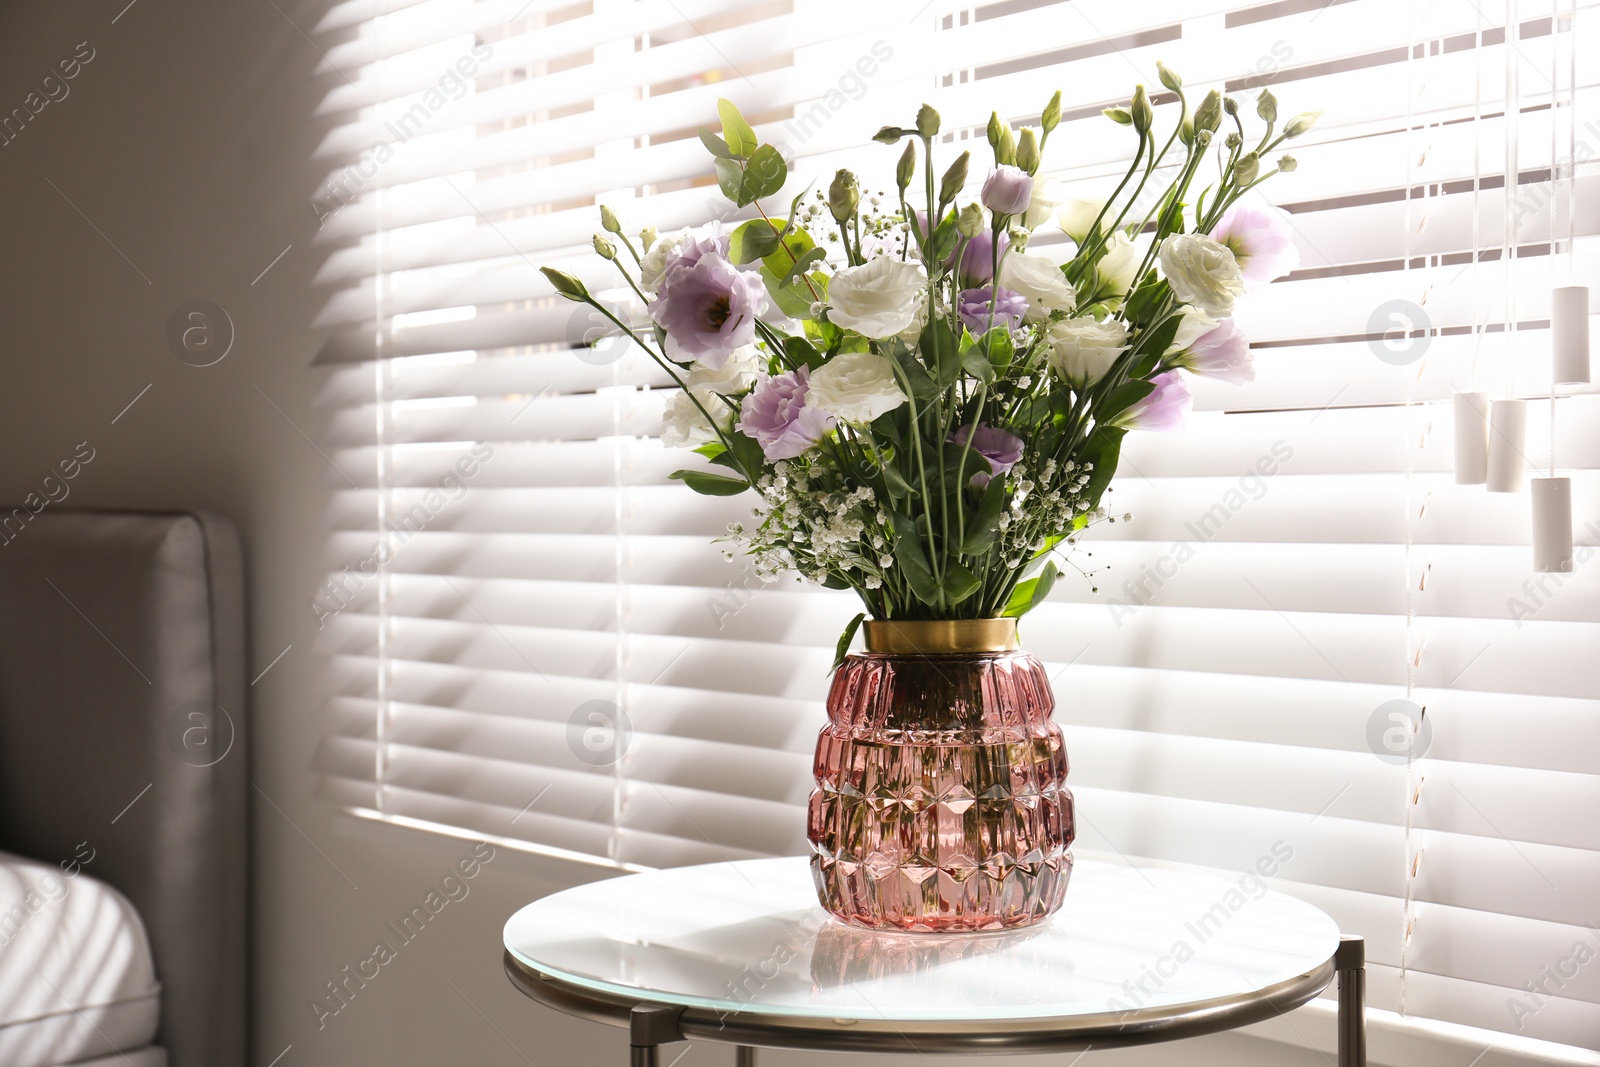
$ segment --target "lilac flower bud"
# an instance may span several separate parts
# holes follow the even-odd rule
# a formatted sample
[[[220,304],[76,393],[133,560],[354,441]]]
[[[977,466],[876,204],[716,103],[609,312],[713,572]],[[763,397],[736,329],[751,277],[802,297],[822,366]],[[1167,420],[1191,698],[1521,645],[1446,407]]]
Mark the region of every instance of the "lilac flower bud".
[[[996,168],[985,181],[982,191],[982,202],[993,212],[1000,215],[1017,215],[1026,211],[1031,201],[1033,180],[1027,173],[1018,167],[1009,165],[1001,165]]]

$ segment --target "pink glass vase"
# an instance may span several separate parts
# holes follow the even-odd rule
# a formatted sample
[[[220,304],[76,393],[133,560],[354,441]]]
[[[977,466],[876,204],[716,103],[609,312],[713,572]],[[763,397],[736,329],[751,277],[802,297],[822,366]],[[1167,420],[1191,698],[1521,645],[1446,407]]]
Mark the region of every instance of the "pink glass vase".
[[[868,653],[849,656],[834,676],[828,700],[829,722],[818,736],[808,823],[812,873],[822,905],[839,920],[861,927],[936,932],[1009,929],[1036,924],[1061,907],[1071,873],[1074,815],[1063,736],[1051,719],[1054,697],[1041,663],[1015,646],[1015,620],[967,620],[962,622],[868,623]]]

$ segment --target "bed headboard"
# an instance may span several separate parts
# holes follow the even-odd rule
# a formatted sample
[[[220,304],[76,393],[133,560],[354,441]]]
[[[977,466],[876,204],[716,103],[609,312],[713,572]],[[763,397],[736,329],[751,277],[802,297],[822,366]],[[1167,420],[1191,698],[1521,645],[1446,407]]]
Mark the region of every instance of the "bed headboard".
[[[243,578],[240,544],[231,523],[212,515],[73,511],[48,507],[24,522],[24,508],[0,521],[0,849],[55,863],[73,858],[82,842],[94,851],[83,871],[116,887],[132,901],[146,923],[163,992],[158,1042],[168,1050],[170,1067],[243,1067],[246,1056],[247,729],[245,712]]]

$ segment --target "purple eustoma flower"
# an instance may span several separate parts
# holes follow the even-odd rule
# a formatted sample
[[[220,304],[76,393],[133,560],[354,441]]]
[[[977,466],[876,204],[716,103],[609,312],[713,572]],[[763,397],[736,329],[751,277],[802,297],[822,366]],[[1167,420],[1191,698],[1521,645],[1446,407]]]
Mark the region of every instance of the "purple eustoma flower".
[[[1299,255],[1287,214],[1281,208],[1236,204],[1224,215],[1211,232],[1210,236],[1233,252],[1246,286],[1253,289],[1291,272],[1299,265]]]
[[[1022,321],[1029,308],[1026,298],[1011,290],[1003,288],[984,287],[964,290],[958,294],[957,314],[974,337],[981,337],[994,327],[1015,329]]]
[[[1021,459],[1024,451],[1024,443],[1021,438],[995,427],[979,424],[975,430],[969,425],[965,425],[952,432],[948,440],[959,445],[967,444],[987,461],[990,469],[974,473],[967,483],[973,488],[981,491],[987,487],[992,477],[1004,475]]]
[[[987,228],[967,242],[961,256],[959,272],[961,283],[965,286],[983,286],[992,280],[995,256],[993,235]],[[999,254],[1003,258],[1009,245],[1009,237],[1003,232],[999,240]]]
[[[819,440],[833,420],[829,413],[806,404],[809,387],[809,369],[802,366],[799,370],[768,378],[743,400],[737,429],[759,442],[767,461],[793,458],[803,453]]]
[[[1254,380],[1255,374],[1248,341],[1231,318],[1220,321],[1217,325],[1194,341],[1187,350],[1179,354],[1173,362],[1199,376],[1210,377],[1234,384],[1240,384]]]
[[[1182,429],[1192,399],[1179,371],[1173,370],[1160,374],[1149,380],[1155,387],[1152,392],[1112,419],[1113,425],[1123,428],[1166,432]]]
[[[981,198],[984,205],[997,215],[1016,215],[1024,213],[1030,205],[1033,187],[1033,178],[1025,171],[1013,165],[999,165],[986,179],[982,188]]]
[[[701,241],[686,242],[690,257],[681,256],[666,268],[660,288],[650,307],[651,318],[666,331],[666,356],[681,363],[695,360],[712,369],[720,368],[730,352],[754,341],[756,319],[768,309],[766,288],[759,275],[737,269],[712,248],[700,247]]]

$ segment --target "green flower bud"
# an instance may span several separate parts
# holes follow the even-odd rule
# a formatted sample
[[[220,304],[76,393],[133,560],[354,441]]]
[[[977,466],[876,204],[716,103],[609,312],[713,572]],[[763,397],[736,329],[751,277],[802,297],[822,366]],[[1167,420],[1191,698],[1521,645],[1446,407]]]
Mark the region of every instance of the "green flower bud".
[[[643,250],[648,251],[656,242],[659,238],[659,233],[655,227],[645,227],[640,234],[640,239]]]
[[[1257,112],[1260,118],[1270,124],[1275,123],[1277,119],[1277,101],[1269,89],[1263,88],[1257,99]]]
[[[992,112],[986,128],[987,140],[993,150],[998,151],[1002,132],[1004,128],[998,117],[997,112]]]
[[[1061,114],[1061,93],[1058,89],[1054,94],[1042,113],[1041,120],[1041,126],[1047,136],[1052,131],[1059,125]]]
[[[1133,126],[1138,133],[1147,135],[1153,124],[1153,110],[1143,84],[1136,86],[1131,103],[1130,112]]]
[[[941,204],[953,202],[966,183],[969,169],[970,152],[964,151],[951,165],[943,176],[940,187],[939,198]]]
[[[1213,138],[1213,131],[1204,129],[1194,131],[1195,143],[1197,147],[1203,149],[1209,146]]]
[[[925,104],[919,109],[916,121],[918,135],[924,138],[930,138],[936,135],[940,131],[941,118],[938,112],[929,105]]]
[[[995,149],[996,165],[1016,165],[1016,142],[1011,128],[1007,125],[1002,127],[999,142]]]
[[[1280,158],[1278,165],[1278,170],[1282,173],[1292,173],[1297,169],[1298,163],[1294,156],[1285,155]]]
[[[558,294],[570,300],[579,301],[585,301],[589,299],[589,294],[584,284],[574,276],[566,272],[550,267],[541,267],[541,271],[550,282]]]
[[[1241,184],[1248,184],[1256,179],[1259,173],[1259,158],[1255,151],[1244,155],[1236,163],[1234,167],[1234,179]]]
[[[858,183],[853,173],[847,169],[839,169],[828,189],[828,204],[830,212],[836,221],[842,224],[856,214],[860,197]]]
[[[1012,227],[1008,230],[1009,246],[1010,251],[1019,252],[1025,250],[1031,232],[1022,227]]]
[[[874,141],[885,144],[893,144],[898,142],[907,132],[901,128],[896,126],[884,126],[872,137]]]
[[[901,199],[904,199],[906,191],[910,184],[915,172],[916,153],[914,143],[908,143],[897,165],[896,174],[897,185]]]
[[[1212,89],[1205,97],[1197,109],[1194,116],[1194,124],[1196,131],[1214,131],[1220,126],[1222,105],[1220,92]]]
[[[1242,137],[1236,132],[1230,132],[1225,139],[1225,145],[1230,151],[1238,148],[1242,146]]]
[[[1016,165],[1032,176],[1037,172],[1040,162],[1040,152],[1038,142],[1033,127],[1024,127],[1020,135],[1016,155],[1017,161]]]
[[[593,238],[593,248],[603,259],[614,260],[617,254],[616,247],[608,240],[597,233]]]
[[[1161,83],[1168,89],[1176,93],[1181,92],[1182,82],[1180,77],[1162,62],[1158,60],[1157,65],[1158,73]]]
[[[1118,107],[1110,107],[1103,109],[1102,113],[1107,117],[1121,125],[1128,126],[1132,124],[1132,119],[1131,115],[1127,109]]]
[[[600,207],[600,214],[603,230],[620,235],[622,231],[621,225],[613,209],[603,203]]]
[[[1284,129],[1284,135],[1289,138],[1298,137],[1310,129],[1321,115],[1321,111],[1301,113],[1291,120]]]
[[[1223,100],[1223,110],[1230,116],[1237,116],[1238,112],[1238,102],[1231,97],[1225,97]]]
[[[974,202],[962,209],[958,215],[956,225],[957,232],[969,240],[976,237],[984,230],[985,224],[982,208],[978,203]]]

